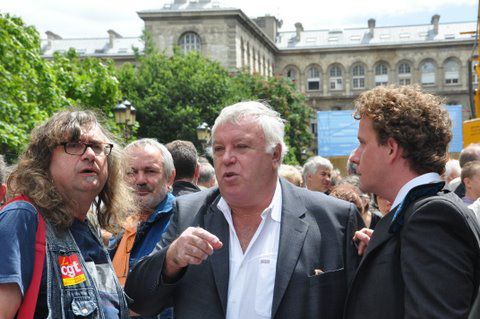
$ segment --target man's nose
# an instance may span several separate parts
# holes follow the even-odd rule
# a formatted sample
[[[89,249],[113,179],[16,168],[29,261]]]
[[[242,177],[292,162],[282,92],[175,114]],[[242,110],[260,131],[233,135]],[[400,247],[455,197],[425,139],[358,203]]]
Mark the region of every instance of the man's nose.
[[[135,177],[135,184],[139,185],[144,184],[146,184],[146,178],[145,174],[141,171],[139,171],[135,174],[134,179]]]
[[[353,154],[351,158],[351,162],[358,165],[360,162],[360,157],[361,153],[360,151],[360,147],[358,147],[354,150]]]
[[[85,150],[84,154],[82,154],[82,159],[86,159],[90,161],[93,161],[95,159],[96,155],[94,151],[91,146],[87,146]]]
[[[222,158],[222,162],[226,165],[228,165],[236,162],[236,155],[233,151],[232,149],[226,148],[224,152]]]

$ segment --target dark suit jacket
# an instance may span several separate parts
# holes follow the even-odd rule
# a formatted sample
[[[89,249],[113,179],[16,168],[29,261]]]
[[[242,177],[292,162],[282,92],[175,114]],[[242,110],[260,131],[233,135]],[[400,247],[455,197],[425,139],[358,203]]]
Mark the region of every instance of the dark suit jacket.
[[[367,318],[371,319],[398,318],[467,318],[469,311],[478,289],[479,281],[480,251],[477,237],[478,229],[474,216],[454,193],[446,194],[442,192],[431,197],[422,197],[415,200],[405,207],[403,226],[397,233],[390,231],[394,210],[386,215],[377,225],[348,293],[344,318]]]
[[[348,281],[352,277],[357,264],[357,255],[352,239],[356,226],[356,212],[353,205],[318,192],[313,192],[296,187],[281,179],[282,194],[283,198],[280,240],[272,308],[272,318],[304,319],[311,318],[341,318]],[[163,308],[173,305],[176,319],[225,318],[229,276],[229,230],[227,222],[216,206],[220,197],[218,188],[176,198],[176,209],[167,233],[158,246],[158,251],[137,264],[127,279],[125,290],[134,301],[130,308],[139,313],[147,315],[159,313]],[[162,268],[168,244],[190,226],[199,226],[216,235],[223,242],[223,246],[199,266],[188,266],[181,279],[174,284],[167,284],[162,281],[160,273]],[[314,269],[320,269],[325,272],[320,275],[314,275]]]
[[[196,185],[190,182],[184,181],[175,181],[172,186],[172,194],[176,197],[193,193],[201,191],[200,190],[200,188]]]

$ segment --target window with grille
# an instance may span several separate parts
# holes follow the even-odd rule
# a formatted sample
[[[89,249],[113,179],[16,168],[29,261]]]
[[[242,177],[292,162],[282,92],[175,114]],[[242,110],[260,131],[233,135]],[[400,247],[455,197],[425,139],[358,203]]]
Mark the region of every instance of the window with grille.
[[[307,72],[307,90],[312,91],[316,91],[320,90],[320,74],[319,69],[315,67],[311,67]]]
[[[355,89],[361,89],[365,88],[365,70],[364,66],[360,65],[357,65],[352,68],[352,88]]]
[[[411,66],[407,63],[401,63],[398,67],[398,84],[401,85],[407,85],[411,84]]]
[[[375,86],[379,86],[384,85],[385,87],[388,83],[388,69],[386,65],[382,63],[379,63],[375,68]]]
[[[436,81],[435,72],[435,66],[432,61],[427,61],[423,63],[422,63],[420,67],[421,79],[421,84],[425,86],[434,85],[435,85]]]
[[[445,84],[450,85],[459,83],[460,67],[459,63],[454,60],[448,60],[444,65],[444,72],[445,72],[444,76],[445,80]]]
[[[191,51],[200,51],[201,45],[200,39],[198,35],[196,33],[192,32],[188,32],[183,34],[180,38],[178,43],[183,53],[187,53]]]
[[[332,66],[330,69],[330,75],[329,82],[331,91],[332,90],[342,90],[343,88],[343,84],[342,71],[340,67],[338,66]]]
[[[288,68],[286,72],[286,77],[292,81],[294,83],[296,82],[297,78],[297,74],[296,70],[292,68]]]

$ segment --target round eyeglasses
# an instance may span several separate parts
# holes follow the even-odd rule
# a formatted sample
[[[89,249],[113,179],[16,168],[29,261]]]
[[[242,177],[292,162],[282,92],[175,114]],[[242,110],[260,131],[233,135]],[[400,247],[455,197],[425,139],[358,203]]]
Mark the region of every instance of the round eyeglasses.
[[[96,155],[104,155],[108,156],[110,154],[114,144],[108,143],[102,143],[98,142],[92,143],[86,143],[78,141],[79,142],[70,142],[62,143],[64,150],[67,154],[74,155],[83,155],[86,151],[89,146],[93,150]]]

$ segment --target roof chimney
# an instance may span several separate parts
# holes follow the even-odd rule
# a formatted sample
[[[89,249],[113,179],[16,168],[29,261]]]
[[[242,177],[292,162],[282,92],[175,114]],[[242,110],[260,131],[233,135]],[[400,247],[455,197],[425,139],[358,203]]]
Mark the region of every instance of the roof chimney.
[[[107,32],[109,35],[109,47],[113,49],[114,39],[122,38],[122,36],[118,33],[115,31],[111,29],[110,28]]]
[[[49,40],[57,40],[62,39],[62,37],[50,31],[46,31],[45,33],[46,33],[48,41]]]
[[[298,22],[296,24],[295,22],[296,35],[295,39],[298,43],[300,41],[301,37],[301,32],[305,31],[304,30],[302,23]]]
[[[438,34],[439,24],[440,15],[436,14],[434,15],[433,15],[431,19],[431,23],[433,26],[433,32],[436,36]]]
[[[368,20],[369,35],[373,38],[374,34],[374,30],[376,25],[376,20],[372,18]]]
[[[60,36],[50,31],[46,31],[47,39],[47,44],[45,50],[51,49],[53,40],[57,40],[62,39]]]

